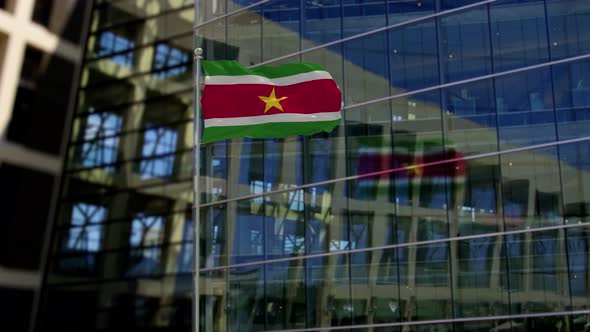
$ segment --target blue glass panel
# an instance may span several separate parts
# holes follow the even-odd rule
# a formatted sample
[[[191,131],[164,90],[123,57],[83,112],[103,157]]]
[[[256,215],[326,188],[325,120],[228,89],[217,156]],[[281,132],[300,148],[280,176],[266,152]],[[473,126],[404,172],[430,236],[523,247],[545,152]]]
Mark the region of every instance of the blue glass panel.
[[[590,40],[587,32],[590,31],[590,2],[583,0],[547,0],[547,18],[549,26],[549,37],[551,52],[551,56],[553,60],[579,55],[590,53]]]
[[[101,246],[102,230],[103,225],[99,225],[106,219],[106,208],[95,205],[83,203],[79,203],[74,205],[72,209],[71,222],[72,227],[69,231],[68,239],[65,244],[66,249],[86,251],[95,252],[99,250]]]
[[[63,271],[87,273],[95,270],[97,262],[97,254],[102,248],[103,231],[104,227],[103,222],[107,217],[107,209],[102,206],[85,203],[77,203],[72,206],[70,220],[71,224],[66,236],[62,245],[62,249],[67,255],[59,259],[59,269]],[[69,255],[74,253],[77,255]]]
[[[478,154],[497,151],[496,126],[496,111],[493,96],[494,90],[492,80],[485,80],[467,84],[452,86],[443,90],[443,97],[445,113],[444,114],[445,122],[448,127],[447,140],[446,145],[449,151],[455,151],[455,157],[461,156]]]
[[[434,13],[436,0],[387,0],[388,20],[388,24],[390,25],[399,23],[422,16],[428,15]]]
[[[512,1],[499,1],[490,5],[490,15],[493,53],[494,71],[498,72],[532,65],[549,60],[549,50],[547,42],[547,28],[545,16],[544,1]]]
[[[190,64],[189,61],[189,54],[181,50],[165,44],[158,44],[155,51],[153,63],[153,68],[156,72],[152,75],[156,78],[161,79],[186,73]]]
[[[555,115],[553,105],[553,96],[550,69],[542,69],[496,78],[496,103],[498,112],[500,147],[504,149],[515,144],[522,145],[529,145],[552,141],[556,140],[555,125]]]
[[[342,38],[342,28],[341,0],[328,0],[314,1],[306,0],[304,4],[301,32],[302,38],[307,40],[313,44],[321,44],[340,39]],[[304,49],[307,48],[304,43]]]
[[[385,0],[343,0],[342,4],[343,18],[343,29],[344,37],[350,36],[383,27],[386,25],[386,5]]]
[[[389,31],[389,52],[391,71],[391,79],[392,93],[396,94],[436,85],[439,83],[438,49],[436,39],[436,29],[434,19],[423,23],[407,26]]]
[[[553,79],[555,86],[555,104],[557,115],[559,140],[588,136],[590,132],[590,61],[582,61],[580,62],[568,63],[553,66]]]
[[[95,167],[101,165],[106,165],[104,168],[107,172],[113,172],[115,167],[107,165],[116,161],[119,141],[119,136],[113,136],[117,134],[121,131],[122,118],[120,115],[106,112],[104,113],[97,113],[91,114],[86,117],[86,124],[83,135],[83,139],[85,142],[81,145],[81,149],[79,158],[83,166],[90,167]]]
[[[440,10],[446,10],[453,9],[469,5],[483,1],[481,0],[441,0],[440,3]]]
[[[129,244],[131,248],[137,248],[130,251],[129,265],[126,276],[143,276],[154,275],[160,273],[161,246],[162,242],[164,229],[163,226],[164,221],[162,216],[150,216],[142,214],[138,214],[131,222],[131,233],[129,239]]]
[[[177,136],[177,131],[170,129],[161,127],[157,128],[151,127],[146,130],[144,134],[144,140],[142,150],[142,159],[139,166],[142,178],[163,177],[167,177],[173,175],[174,167],[175,155],[173,154],[176,150]]]
[[[345,84],[344,99],[346,104],[351,105],[365,101],[380,98],[389,95],[388,66],[388,60],[386,48],[387,42],[385,31],[365,37],[349,41],[344,43],[344,52],[346,60],[344,70],[345,77],[355,79],[347,79]]]
[[[134,57],[134,53],[133,51],[125,52],[125,51],[129,50],[135,47],[135,42],[132,41],[122,36],[113,33],[109,31],[104,31],[106,32],[101,33],[99,38],[97,54],[99,56],[105,56],[109,55],[113,53],[117,53],[117,54],[109,58],[117,64],[129,67],[133,66]],[[121,54],[118,53],[126,52]]]
[[[442,60],[444,77],[444,82],[450,82],[485,75],[491,73],[491,58],[489,28],[488,12],[487,7],[483,6],[468,11],[453,15],[445,16],[440,19],[440,39],[441,46],[440,55]]]
[[[262,24],[262,36],[263,34],[262,46],[263,60],[270,60],[282,56],[296,52],[300,50],[300,1],[286,0],[274,0],[267,3],[262,6],[262,13],[263,17]]]

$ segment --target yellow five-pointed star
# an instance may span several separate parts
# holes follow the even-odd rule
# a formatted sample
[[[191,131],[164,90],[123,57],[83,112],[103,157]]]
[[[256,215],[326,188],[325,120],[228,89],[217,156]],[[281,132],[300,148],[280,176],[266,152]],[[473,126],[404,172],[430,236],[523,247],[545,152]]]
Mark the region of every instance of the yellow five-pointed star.
[[[275,88],[273,87],[272,91],[268,97],[264,96],[259,96],[260,99],[266,104],[265,107],[264,113],[265,113],[273,107],[275,107],[281,111],[281,112],[285,112],[284,111],[281,104],[280,103],[281,101],[286,99],[289,97],[284,97],[276,98],[275,92]]]

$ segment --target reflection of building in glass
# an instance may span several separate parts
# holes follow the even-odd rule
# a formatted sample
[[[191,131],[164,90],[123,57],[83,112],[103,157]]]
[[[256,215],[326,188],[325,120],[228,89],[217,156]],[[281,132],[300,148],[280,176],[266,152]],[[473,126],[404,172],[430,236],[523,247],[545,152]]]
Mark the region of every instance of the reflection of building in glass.
[[[586,331],[590,325],[589,286],[590,141],[564,142],[590,136],[590,33],[590,4],[583,0],[507,0],[307,1],[273,0],[263,2],[199,0],[196,33],[207,60],[236,59],[246,65],[308,61],[326,66],[344,93],[344,122],[331,134],[264,140],[244,139],[213,143],[202,146],[201,331],[271,331],[282,330],[327,331],[339,327],[353,331]],[[39,323],[40,330],[189,330],[191,321],[192,185],[192,95],[193,5],[191,1],[95,0],[64,179]],[[396,172],[342,181],[328,181],[398,167]],[[282,192],[245,198],[278,190]]]
[[[0,219],[0,313],[2,330],[20,332],[30,331],[36,312],[42,281],[51,224],[53,219],[56,194],[64,158],[64,149],[73,107],[72,99],[77,90],[78,73],[82,62],[82,38],[88,26],[86,22],[90,14],[90,3],[82,0],[55,1],[43,0],[0,0],[0,205],[2,212]],[[75,226],[82,221],[81,208],[72,214],[72,225],[70,241],[64,248],[73,249],[86,245],[95,250],[99,241],[92,232],[83,232]]]

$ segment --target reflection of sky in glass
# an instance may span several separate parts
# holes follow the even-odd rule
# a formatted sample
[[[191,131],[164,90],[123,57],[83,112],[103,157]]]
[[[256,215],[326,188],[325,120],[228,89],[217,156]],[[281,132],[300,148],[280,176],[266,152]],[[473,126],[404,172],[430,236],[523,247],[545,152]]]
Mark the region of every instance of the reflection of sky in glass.
[[[171,129],[165,128],[148,128],[144,134],[144,142],[142,152],[142,157],[151,159],[145,159],[140,162],[140,171],[142,178],[161,177],[166,177],[172,175],[175,157],[172,153],[176,151],[177,132]],[[160,155],[166,155],[161,157],[154,157]]]
[[[120,52],[133,48],[136,44],[134,42],[121,36],[108,31],[101,33],[99,41],[99,45],[98,56],[105,56],[113,53]],[[120,65],[129,67],[133,64],[133,60],[134,52],[128,52],[126,53],[117,55],[110,57],[110,60]]]
[[[159,216],[150,216],[138,215],[132,222],[132,227],[130,239],[130,245],[135,247],[140,246],[144,246],[155,245],[159,244],[162,234],[163,217]]]
[[[189,59],[188,54],[178,49],[169,46],[165,44],[159,44],[156,48],[154,59],[153,70],[162,70],[154,73],[154,77],[159,78],[165,78],[171,76],[179,75],[185,73],[187,70],[187,63]]]
[[[68,249],[95,252],[100,249],[100,245],[102,225],[101,224],[106,217],[107,210],[103,207],[82,203],[74,204],[72,211],[71,221],[72,227],[69,231],[67,244],[66,245]]]
[[[142,247],[131,251],[131,255],[133,259],[133,264],[127,272],[127,276],[143,276],[158,273],[161,249],[161,245],[163,234],[163,217],[159,216],[147,216],[139,213],[132,221],[131,226],[131,233],[129,241],[131,247]]]
[[[88,115],[84,135],[85,142],[82,146],[82,153],[80,158],[83,165],[87,167],[92,167],[101,165],[115,163],[117,156],[117,152],[119,137],[107,137],[115,135],[120,132],[122,121],[121,116],[110,113],[97,113]],[[105,167],[105,170],[112,172],[114,167]]]

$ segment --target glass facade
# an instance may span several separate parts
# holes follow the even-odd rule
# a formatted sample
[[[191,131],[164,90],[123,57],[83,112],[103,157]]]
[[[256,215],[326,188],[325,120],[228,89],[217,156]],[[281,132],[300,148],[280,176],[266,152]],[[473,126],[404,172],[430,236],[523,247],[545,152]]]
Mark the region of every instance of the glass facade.
[[[82,331],[189,331],[191,327],[193,225],[192,218],[192,54],[194,43],[203,48],[206,60],[235,59],[247,66],[305,61],[321,64],[332,74],[343,93],[343,122],[333,133],[283,139],[238,139],[201,145],[200,331],[587,331],[590,323],[590,7],[588,0],[261,0],[197,0],[196,18],[192,1],[170,0],[96,0],[77,101],[78,111],[74,120],[41,306],[40,330]]]

